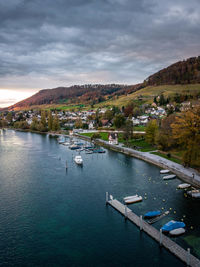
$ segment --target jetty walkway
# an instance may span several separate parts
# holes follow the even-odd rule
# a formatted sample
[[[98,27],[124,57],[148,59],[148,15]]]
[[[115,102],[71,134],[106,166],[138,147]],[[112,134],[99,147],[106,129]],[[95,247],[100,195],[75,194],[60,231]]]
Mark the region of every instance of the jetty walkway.
[[[108,204],[119,212],[127,219],[140,228],[140,230],[145,232],[155,240],[162,246],[168,250],[187,265],[188,266],[195,267],[199,267],[200,265],[200,260],[191,254],[190,253],[190,249],[186,250],[181,247],[173,241],[168,237],[163,234],[162,234],[161,230],[159,231],[151,225],[142,219],[142,216],[138,216],[131,210],[125,205],[120,202],[116,199],[108,199],[108,192],[106,195],[106,204]]]

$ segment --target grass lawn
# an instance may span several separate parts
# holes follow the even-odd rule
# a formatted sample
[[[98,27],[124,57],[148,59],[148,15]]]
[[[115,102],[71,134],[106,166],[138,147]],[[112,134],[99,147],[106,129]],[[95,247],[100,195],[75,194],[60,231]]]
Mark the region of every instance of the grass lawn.
[[[182,161],[180,159],[173,157],[174,156],[168,157],[165,153],[157,152],[151,152],[151,154],[154,154],[162,157],[174,162],[180,164],[182,164]]]
[[[100,136],[100,140],[101,139],[105,141],[108,141],[108,132],[99,132]],[[81,135],[90,137],[95,133],[81,133]]]
[[[143,125],[139,126],[134,126],[134,131],[144,131],[145,132],[146,130],[146,126],[141,126]]]
[[[134,146],[138,147],[139,148],[138,150],[143,152],[147,152],[155,150],[155,148],[149,144],[144,140],[139,140],[131,139],[133,140],[129,140],[128,146],[134,148]],[[108,132],[99,132],[101,140],[108,141]],[[123,134],[121,133],[119,133],[118,138],[119,143],[122,143],[126,145],[126,141],[123,138]],[[90,137],[94,134],[92,133],[81,133],[81,135]]]

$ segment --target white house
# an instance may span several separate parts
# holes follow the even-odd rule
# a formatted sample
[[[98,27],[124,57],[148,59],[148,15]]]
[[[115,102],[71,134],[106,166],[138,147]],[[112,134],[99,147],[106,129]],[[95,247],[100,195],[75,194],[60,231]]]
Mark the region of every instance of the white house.
[[[108,140],[109,140],[109,144],[116,145],[118,145],[118,134],[116,133],[109,133]]]

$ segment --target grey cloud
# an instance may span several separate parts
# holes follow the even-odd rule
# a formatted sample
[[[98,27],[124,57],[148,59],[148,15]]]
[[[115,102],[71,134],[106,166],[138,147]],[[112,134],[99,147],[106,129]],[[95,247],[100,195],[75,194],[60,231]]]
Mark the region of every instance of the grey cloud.
[[[38,88],[81,83],[100,82],[98,83],[111,82],[134,83],[141,81],[154,72],[178,60],[199,54],[200,30],[199,18],[200,4],[197,0],[170,0],[166,1],[162,0],[65,0],[12,0],[8,1],[0,0],[0,78],[1,86],[13,87],[15,83],[16,88],[20,87],[20,82],[23,88]],[[30,76],[32,84],[30,86]]]

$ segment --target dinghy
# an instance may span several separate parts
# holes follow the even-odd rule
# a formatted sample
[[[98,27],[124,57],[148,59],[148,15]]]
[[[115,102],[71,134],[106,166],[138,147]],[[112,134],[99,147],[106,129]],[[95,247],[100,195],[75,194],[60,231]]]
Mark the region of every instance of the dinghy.
[[[145,215],[144,213],[144,218],[149,218],[147,219],[152,218],[153,218],[161,215],[161,211],[151,211],[147,212]]]
[[[177,188],[180,189],[185,189],[191,187],[191,185],[186,183],[182,183],[184,184],[179,184]]]
[[[183,228],[179,228],[169,231],[169,234],[175,236],[177,236],[185,233],[185,229]]]
[[[128,204],[136,203],[142,201],[143,197],[142,199],[142,196],[134,196],[134,197],[124,200],[125,203]]]
[[[161,228],[163,232],[169,232],[175,229],[182,228],[186,227],[185,226],[185,223],[178,221],[170,220],[172,221],[170,221],[167,223]]]
[[[173,179],[177,176],[173,174],[172,175],[168,175],[163,177],[163,180],[168,180]]]
[[[160,173],[162,174],[166,174],[170,172],[170,170],[164,169],[166,170],[161,170]]]
[[[126,197],[123,198],[124,201],[127,200],[131,199],[135,197],[138,197],[137,193],[136,195],[134,195]]]
[[[187,194],[193,198],[200,198],[200,190],[194,189],[196,190],[187,191]]]

